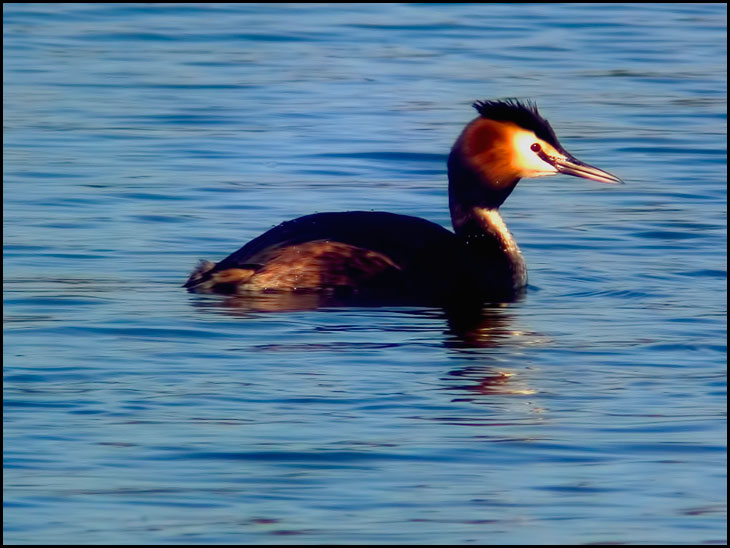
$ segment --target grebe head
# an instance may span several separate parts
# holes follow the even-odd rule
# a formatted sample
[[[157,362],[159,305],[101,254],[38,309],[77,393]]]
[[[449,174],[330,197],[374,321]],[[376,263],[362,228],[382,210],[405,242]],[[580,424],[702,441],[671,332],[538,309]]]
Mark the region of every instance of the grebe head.
[[[465,198],[476,205],[492,208],[499,207],[513,189],[520,178],[535,178],[563,173],[604,183],[621,183],[620,179],[604,171],[579,161],[561,146],[549,122],[542,117],[533,103],[514,100],[478,101],[474,105],[480,116],[467,125],[452,150],[449,160],[449,172],[450,182],[457,194],[469,194]],[[475,187],[467,192],[469,186]]]

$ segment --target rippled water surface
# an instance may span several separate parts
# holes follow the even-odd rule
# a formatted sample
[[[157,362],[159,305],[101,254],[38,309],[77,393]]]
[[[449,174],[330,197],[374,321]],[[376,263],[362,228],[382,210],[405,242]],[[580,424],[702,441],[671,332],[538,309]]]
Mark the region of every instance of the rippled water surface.
[[[724,4],[445,5],[4,4],[4,539],[6,543],[504,544],[537,543],[724,543],[726,538],[726,8]],[[473,100],[502,97],[533,98],[572,154],[622,177],[626,185],[610,186],[566,177],[522,181],[502,211],[525,254],[532,284],[523,300],[464,319],[436,308],[324,306],[310,298],[264,297],[242,301],[188,294],[179,287],[198,258],[218,260],[274,224],[312,211],[383,210],[424,217],[448,227],[445,160],[454,139],[474,114]]]

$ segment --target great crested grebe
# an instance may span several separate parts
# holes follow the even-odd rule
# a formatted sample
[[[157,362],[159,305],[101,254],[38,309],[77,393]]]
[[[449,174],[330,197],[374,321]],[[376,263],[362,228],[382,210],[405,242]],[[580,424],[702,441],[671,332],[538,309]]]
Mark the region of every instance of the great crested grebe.
[[[184,285],[189,291],[244,295],[253,292],[313,292],[407,296],[441,302],[457,298],[484,301],[509,301],[519,295],[527,283],[526,265],[518,247],[497,210],[523,177],[541,177],[562,173],[606,183],[621,183],[617,177],[577,160],[562,147],[549,123],[542,117],[533,103],[510,100],[478,101],[474,105],[480,116],[468,124],[456,141],[448,158],[449,204],[454,233],[425,219],[391,213],[358,211],[313,214],[282,223],[254,239],[218,263],[201,261]]]

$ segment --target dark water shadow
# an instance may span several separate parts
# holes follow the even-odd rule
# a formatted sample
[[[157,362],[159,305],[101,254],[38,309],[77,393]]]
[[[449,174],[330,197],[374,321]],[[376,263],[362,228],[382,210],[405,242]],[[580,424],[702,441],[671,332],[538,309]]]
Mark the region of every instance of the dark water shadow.
[[[448,372],[442,379],[445,383],[444,389],[465,393],[465,399],[494,394],[526,394],[528,389],[510,385],[516,384],[512,373],[503,371],[495,366],[491,350],[506,346],[520,345],[524,343],[524,331],[515,329],[515,308],[523,298],[524,294],[510,303],[483,304],[476,302],[454,302],[441,306],[430,305],[409,298],[395,299],[391,297],[380,299],[333,296],[316,293],[260,293],[245,296],[223,297],[216,295],[196,296],[191,302],[192,306],[202,311],[209,311],[243,319],[258,317],[262,314],[313,311],[323,314],[334,314],[347,310],[381,310],[385,313],[397,313],[403,320],[389,323],[383,330],[408,332],[433,330],[433,320],[444,321],[441,341],[434,341],[435,345],[441,344],[458,355],[460,366]],[[341,325],[331,328],[342,331],[357,328],[352,325]],[[347,343],[338,343],[342,351],[347,351]],[[520,340],[516,339],[516,333],[520,334]]]
[[[190,303],[193,307],[203,310],[212,310],[230,316],[243,318],[257,316],[263,313],[286,313],[308,311],[317,311],[324,314],[337,312],[347,309],[381,309],[385,312],[395,312],[413,317],[414,323],[424,318],[443,317],[445,324],[443,345],[449,348],[460,349],[497,347],[509,338],[514,314],[510,309],[523,299],[524,293],[507,303],[483,303],[465,300],[439,304],[409,297],[400,298],[391,296],[375,297],[341,296],[318,293],[277,292],[273,293],[259,293],[243,296],[198,296]],[[411,331],[411,325],[403,322],[403,330]],[[390,330],[399,330],[391,325]]]

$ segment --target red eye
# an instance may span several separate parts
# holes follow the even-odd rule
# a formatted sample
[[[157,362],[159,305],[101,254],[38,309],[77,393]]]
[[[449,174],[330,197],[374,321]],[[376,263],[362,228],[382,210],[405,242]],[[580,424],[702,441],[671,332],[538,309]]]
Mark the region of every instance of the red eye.
[[[539,152],[543,149],[541,149],[541,145],[538,143],[533,143],[530,148],[534,152]]]

